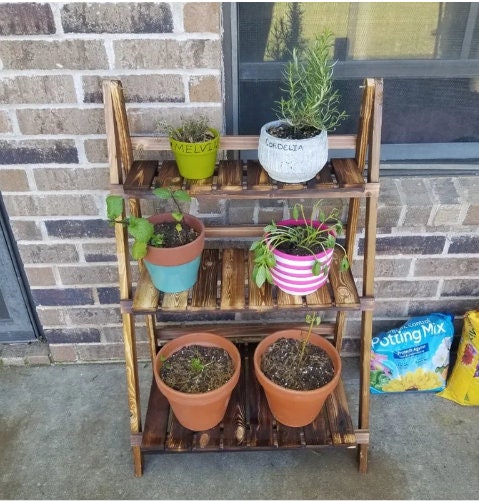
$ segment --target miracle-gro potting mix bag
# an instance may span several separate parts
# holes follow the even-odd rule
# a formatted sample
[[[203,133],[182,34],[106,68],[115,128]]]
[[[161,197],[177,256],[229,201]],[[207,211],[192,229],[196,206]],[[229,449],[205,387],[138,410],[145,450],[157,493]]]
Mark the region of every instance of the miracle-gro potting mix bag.
[[[437,392],[444,389],[446,380],[450,357],[450,348],[454,334],[453,315],[446,313],[434,313],[429,315],[411,318],[403,326],[386,332],[380,333],[372,339],[372,345],[370,371],[370,393],[383,394],[396,392],[415,391]]]

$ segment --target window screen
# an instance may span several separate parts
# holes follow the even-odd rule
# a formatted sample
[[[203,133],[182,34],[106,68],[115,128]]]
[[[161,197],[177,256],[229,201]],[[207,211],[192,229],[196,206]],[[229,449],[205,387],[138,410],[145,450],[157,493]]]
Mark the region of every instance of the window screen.
[[[292,48],[308,45],[316,34],[327,28],[333,32],[335,39],[333,59],[337,61],[334,72],[336,86],[342,96],[342,107],[347,110],[349,117],[336,132],[351,133],[356,130],[361,91],[360,86],[364,77],[384,77],[383,145],[411,145],[399,149],[401,159],[417,158],[417,147],[428,159],[471,159],[475,161],[479,158],[479,3],[383,3],[308,3],[237,3],[239,76],[238,95],[238,130],[240,134],[258,134],[262,124],[276,118],[273,111],[276,101],[280,98],[281,72]]]

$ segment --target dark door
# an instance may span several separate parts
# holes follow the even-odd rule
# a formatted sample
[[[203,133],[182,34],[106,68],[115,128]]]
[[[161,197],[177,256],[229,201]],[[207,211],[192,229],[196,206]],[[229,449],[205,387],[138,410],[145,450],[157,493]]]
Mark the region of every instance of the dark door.
[[[35,340],[38,336],[38,329],[31,301],[25,285],[26,281],[20,267],[14,241],[8,222],[2,199],[0,194],[0,342],[25,342]]]

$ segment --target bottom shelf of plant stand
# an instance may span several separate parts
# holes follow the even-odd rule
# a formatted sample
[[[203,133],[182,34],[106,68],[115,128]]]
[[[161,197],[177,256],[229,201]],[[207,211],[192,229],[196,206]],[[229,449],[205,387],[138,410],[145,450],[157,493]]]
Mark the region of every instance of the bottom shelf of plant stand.
[[[364,443],[367,438],[366,430],[359,434],[354,430],[349,411],[342,381],[338,385],[315,420],[308,426],[297,428],[288,427],[277,422],[270,412],[264,392],[257,382],[254,375],[253,362],[254,343],[237,344],[242,355],[242,372],[239,383],[233,393],[223,420],[218,426],[205,431],[193,432],[180,425],[170,408],[167,400],[159,391],[153,378],[143,434],[132,435],[132,445],[140,445],[143,452],[165,453],[172,452],[190,452],[287,449],[296,448],[317,448],[329,446],[338,446],[353,447],[359,442]]]

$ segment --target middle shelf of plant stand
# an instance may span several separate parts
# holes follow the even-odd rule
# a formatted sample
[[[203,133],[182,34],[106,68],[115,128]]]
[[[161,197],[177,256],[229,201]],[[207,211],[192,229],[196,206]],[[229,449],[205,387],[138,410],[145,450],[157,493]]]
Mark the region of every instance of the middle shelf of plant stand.
[[[158,311],[191,313],[198,312],[210,313],[215,312],[268,312],[288,308],[299,311],[313,309],[343,311],[373,309],[373,298],[360,298],[351,270],[339,271],[338,265],[344,254],[340,248],[335,249],[327,284],[314,293],[303,296],[296,296],[285,293],[274,285],[266,284],[259,289],[251,279],[254,254],[245,248],[207,249],[203,252],[197,283],[192,289],[178,293],[160,293],[153,285],[146,270],[141,273],[132,300],[125,300],[121,302],[123,312],[138,314],[150,314]]]

